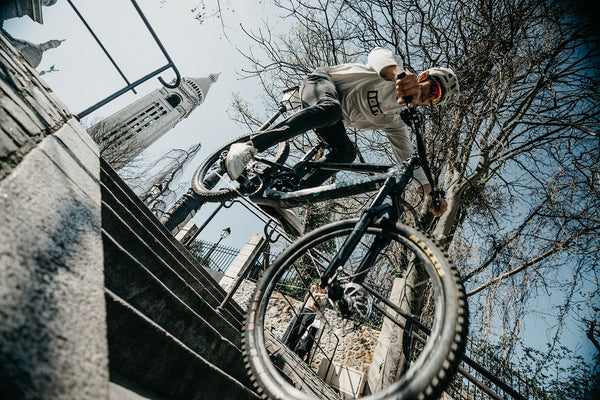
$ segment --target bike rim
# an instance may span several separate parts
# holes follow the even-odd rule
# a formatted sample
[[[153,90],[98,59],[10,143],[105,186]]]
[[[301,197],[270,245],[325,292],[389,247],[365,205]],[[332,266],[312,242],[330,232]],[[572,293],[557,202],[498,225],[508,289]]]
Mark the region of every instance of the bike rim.
[[[230,146],[234,143],[240,143],[250,141],[250,135],[246,135],[235,140],[226,145],[214,153],[199,166],[192,179],[192,186],[194,190],[200,198],[206,201],[223,201],[230,200],[238,196],[247,194],[246,189],[242,188],[238,181],[231,179],[226,171],[224,161]],[[277,163],[283,163],[289,154],[289,145],[285,142],[275,144],[259,154],[262,157],[268,159],[272,162]]]
[[[282,374],[275,365],[278,357],[284,354],[286,363],[290,357],[287,345],[283,350],[269,342],[282,337],[282,330],[285,323],[280,321],[274,330],[275,318],[269,315],[271,309],[275,308],[280,316],[287,313],[292,319],[295,309],[300,308],[298,294],[291,292],[292,283],[286,289],[281,282],[286,280],[285,274],[299,276],[307,273],[300,270],[294,265],[309,249],[321,245],[324,249],[335,237],[339,241],[350,232],[353,223],[346,223],[346,228],[319,233],[320,238],[304,241],[303,245],[296,246],[295,251],[286,253],[284,261],[280,263],[277,272],[270,275],[269,283],[257,297],[269,298],[269,301],[258,301],[259,307],[254,314],[256,326],[263,326],[267,329],[254,329],[253,334],[258,355],[263,362],[258,371],[260,382],[271,382],[269,394],[278,398],[312,398],[321,396],[299,392],[288,382],[289,368]],[[418,261],[428,278],[413,283],[413,289],[424,286],[427,279],[433,294],[432,301],[433,311],[427,313],[432,322],[428,327],[431,340],[412,346],[418,354],[400,378],[367,398],[372,399],[383,399],[403,391],[418,390],[418,386],[427,385],[427,378],[420,372],[427,363],[444,356],[437,352],[434,345],[438,337],[448,336],[448,332],[441,334],[446,321],[454,317],[445,317],[446,307],[442,283],[435,266],[431,265],[430,259],[418,244],[399,234],[391,234],[392,241]],[[415,330],[415,321],[400,316],[388,305],[376,298],[376,305],[383,310],[377,309],[371,319],[358,323],[354,322],[353,333],[349,331],[344,335],[354,335],[349,337],[355,339],[359,333],[364,336],[374,335],[378,329],[381,335],[384,320],[388,325],[393,318],[385,315],[386,310],[402,324],[403,318],[405,328],[408,320]],[[331,316],[332,310],[327,308],[318,313],[317,318],[321,319],[324,325],[323,334],[330,335],[340,341],[340,333],[335,331],[335,326],[339,329],[340,321]],[[308,361],[313,370],[318,369],[327,351],[330,351],[331,344],[319,342],[315,339],[315,347]],[[381,235],[382,231],[378,228],[370,228],[367,236]],[[365,353],[375,352],[372,341],[368,346],[364,344]],[[354,357],[352,366],[364,370],[365,364],[356,365],[357,359]],[[376,268],[390,268],[384,266],[385,260],[379,260],[380,264]],[[275,301],[288,303],[285,307],[275,305]],[[419,341],[412,336],[405,340]],[[346,361],[342,356],[337,361],[341,362]],[[299,380],[299,377],[292,377],[293,382]],[[395,330],[397,335],[399,330],[392,328],[391,333]],[[319,361],[318,353],[323,353]],[[336,365],[326,361],[329,366]],[[264,344],[267,337],[269,344]],[[342,351],[347,351],[344,344]],[[330,357],[335,362],[335,355]],[[347,372],[341,367],[340,372]],[[367,353],[363,360],[369,357]],[[307,260],[302,260],[302,265]],[[385,258],[391,255],[385,254]]]

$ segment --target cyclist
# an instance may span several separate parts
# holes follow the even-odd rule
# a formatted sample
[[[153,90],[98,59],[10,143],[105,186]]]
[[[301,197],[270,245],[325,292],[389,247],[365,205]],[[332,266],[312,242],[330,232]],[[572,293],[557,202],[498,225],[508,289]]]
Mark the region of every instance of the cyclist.
[[[405,98],[413,97],[408,106],[448,103],[457,99],[460,93],[458,81],[453,71],[447,68],[430,68],[418,76],[403,69],[401,60],[389,50],[377,46],[369,53],[367,65],[353,63],[318,68],[306,77],[300,88],[302,106],[301,110],[267,129],[253,135],[250,142],[232,144],[226,159],[226,169],[231,179],[237,179],[254,155],[283,140],[287,140],[313,129],[330,147],[330,151],[320,160],[331,162],[352,162],[356,156],[356,151],[345,130],[345,125],[361,129],[375,129],[385,131],[398,161],[402,162],[409,158],[413,151],[408,129],[400,117],[401,104],[405,103]],[[301,183],[301,188],[316,187],[326,180],[335,172],[319,170],[307,175]],[[430,193],[432,187],[427,183],[420,187],[428,200],[430,212],[437,216],[443,215],[448,204],[442,199],[439,209],[434,209]],[[286,220],[301,230],[297,218],[290,210],[277,210]],[[421,168],[414,170],[414,176],[418,182],[428,182]],[[401,79],[397,78],[403,71],[406,75]]]
[[[294,317],[288,326],[282,338],[282,342],[299,355],[301,359],[310,351],[310,347],[301,342],[305,334],[310,334],[309,329],[313,323],[320,308],[327,297],[326,289],[317,284],[313,284],[309,293],[305,297],[303,306],[299,314]]]

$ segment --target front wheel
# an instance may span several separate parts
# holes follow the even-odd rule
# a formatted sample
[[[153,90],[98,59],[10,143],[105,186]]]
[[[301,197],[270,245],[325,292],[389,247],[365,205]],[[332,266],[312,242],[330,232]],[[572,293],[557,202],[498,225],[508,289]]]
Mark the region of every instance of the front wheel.
[[[338,269],[335,284],[328,287],[325,299],[318,289],[324,270],[358,221],[354,219],[329,224],[302,237],[283,252],[258,284],[250,305],[243,337],[243,352],[247,368],[255,380],[258,391],[265,397],[276,399],[336,399],[349,398],[390,399],[435,399],[447,387],[460,362],[467,334],[468,314],[465,291],[455,268],[433,241],[416,229],[400,224],[385,226],[375,223],[370,226],[346,263]],[[365,269],[357,267],[366,259],[370,264],[364,273],[356,273]]]
[[[222,147],[212,154],[198,167],[193,176],[192,181],[192,188],[201,200],[212,202],[220,202],[234,199],[240,194],[245,195],[245,188],[241,187],[239,181],[231,180],[226,171],[225,166],[225,159],[229,149],[232,144],[246,142],[250,140],[250,135],[246,135],[232,141]],[[265,151],[260,153],[259,156],[275,164],[283,163],[289,154],[289,146],[286,141],[276,144]],[[265,173],[265,168],[257,170],[260,173]]]

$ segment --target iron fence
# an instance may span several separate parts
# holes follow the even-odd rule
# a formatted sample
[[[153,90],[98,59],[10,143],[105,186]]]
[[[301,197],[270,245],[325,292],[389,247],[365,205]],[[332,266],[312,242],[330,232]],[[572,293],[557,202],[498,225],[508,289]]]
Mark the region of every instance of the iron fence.
[[[530,380],[523,377],[504,359],[498,355],[498,349],[494,349],[486,344],[478,344],[468,341],[461,365],[453,383],[447,391],[453,399],[460,400],[514,399],[521,400],[527,399],[534,400],[548,400],[546,394]]]
[[[224,273],[238,254],[240,250],[238,249],[217,243],[200,240],[197,240],[190,244],[188,248],[193,256],[199,261],[202,266],[219,272]]]

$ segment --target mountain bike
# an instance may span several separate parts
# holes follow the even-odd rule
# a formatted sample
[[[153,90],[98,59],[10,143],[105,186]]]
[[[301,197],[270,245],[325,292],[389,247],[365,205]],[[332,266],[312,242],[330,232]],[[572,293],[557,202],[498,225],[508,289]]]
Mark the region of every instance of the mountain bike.
[[[377,192],[369,206],[356,218],[330,223],[299,238],[280,254],[258,283],[251,300],[243,335],[244,360],[260,394],[273,399],[303,399],[318,398],[335,399],[365,397],[371,399],[436,399],[449,384],[460,363],[468,328],[468,309],[465,291],[456,269],[433,240],[417,229],[399,222],[404,209],[401,196],[411,180],[413,170],[421,165],[433,188],[422,137],[423,115],[414,109],[406,109],[401,116],[414,132],[418,152],[402,165],[348,164],[315,162],[311,159],[319,152],[321,144],[310,150],[295,165],[287,166],[282,163],[290,149],[280,145],[256,159],[237,183],[227,181],[222,161],[228,145],[216,153],[196,171],[193,187],[199,195],[221,201],[240,195],[247,195],[258,204],[290,207],[367,192]],[[364,178],[304,189],[298,187],[299,178],[315,167],[366,173]],[[319,321],[319,331],[311,337],[313,345],[306,354],[289,342],[288,332],[295,329],[308,335],[308,322]],[[326,302],[317,302],[312,289],[317,285],[327,291]],[[308,317],[307,303],[321,305]]]

